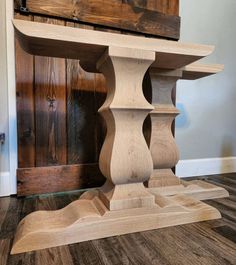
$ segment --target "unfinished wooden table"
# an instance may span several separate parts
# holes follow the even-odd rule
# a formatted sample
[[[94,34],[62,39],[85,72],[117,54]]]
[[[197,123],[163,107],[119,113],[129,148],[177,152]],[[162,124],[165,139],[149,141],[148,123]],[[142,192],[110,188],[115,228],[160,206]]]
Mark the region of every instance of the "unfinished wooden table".
[[[210,54],[214,50],[213,46],[190,44],[110,33],[100,32],[18,20],[14,20],[16,35],[23,49],[32,54],[36,55],[79,59],[82,67],[87,71],[102,72],[107,80],[108,90],[106,101],[99,110],[107,125],[107,134],[100,154],[99,163],[101,171],[107,179],[106,183],[101,188],[86,192],[77,200],[61,210],[53,211],[40,211],[29,214],[19,224],[11,253],[17,253],[117,235],[200,221],[220,218],[220,213],[214,208],[194,198],[176,190],[169,195],[159,191],[158,182],[152,186],[153,176],[153,160],[155,169],[159,170],[161,180],[164,175],[169,179],[170,167],[179,160],[170,153],[177,153],[170,132],[170,125],[177,112],[169,100],[169,93],[174,82],[179,78],[186,76],[199,76],[201,72],[192,67],[185,67],[195,61]],[[168,93],[162,97],[162,88],[158,93],[157,100],[150,104],[145,98],[142,91],[142,82],[145,72],[151,67],[150,73],[161,77],[158,82],[165,76],[168,80],[164,88]],[[142,131],[143,120],[151,112],[154,128],[151,135],[154,139],[155,129],[161,133],[161,139],[162,143],[172,142],[159,154],[160,144],[151,143],[150,151],[145,141]],[[167,120],[162,120],[164,128],[159,128],[153,119],[158,111],[159,119],[164,115]],[[143,182],[148,182],[152,188],[145,188]]]

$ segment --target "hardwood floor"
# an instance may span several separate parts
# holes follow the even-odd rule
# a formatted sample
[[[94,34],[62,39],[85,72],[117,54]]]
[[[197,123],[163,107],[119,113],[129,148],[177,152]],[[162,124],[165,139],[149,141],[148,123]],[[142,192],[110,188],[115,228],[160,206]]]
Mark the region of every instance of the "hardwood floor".
[[[16,255],[9,255],[15,230],[19,221],[26,215],[35,210],[43,209],[52,210],[63,207],[72,201],[77,199],[81,192],[76,192],[37,196],[17,199],[16,197],[12,197],[0,198],[0,265],[53,265],[92,264],[97,265],[102,264],[113,265],[134,264],[147,265],[145,264],[164,265],[213,265],[236,264],[236,173],[229,174],[199,177],[199,179],[203,179],[208,182],[216,184],[227,189],[230,194],[229,198],[218,199],[206,201],[209,204],[219,209],[222,214],[223,218],[219,220],[210,221],[167,228],[120,236],[86,242]]]

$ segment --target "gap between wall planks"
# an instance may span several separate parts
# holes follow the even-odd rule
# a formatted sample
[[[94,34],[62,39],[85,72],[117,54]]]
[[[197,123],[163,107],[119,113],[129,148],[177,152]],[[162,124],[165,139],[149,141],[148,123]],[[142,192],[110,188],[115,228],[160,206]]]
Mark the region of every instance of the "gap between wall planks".
[[[17,98],[18,120],[18,154],[19,160],[17,173],[18,179],[18,195],[22,196],[26,195],[57,191],[69,190],[99,186],[103,180],[99,168],[87,163],[97,163],[106,130],[104,122],[97,113],[98,108],[103,104],[106,96],[106,85],[103,75],[88,73],[81,68],[77,60],[70,60],[34,57],[24,52],[16,42],[16,52]],[[126,34],[131,34],[124,31],[107,29],[100,26],[95,27],[78,23],[71,22],[60,19],[49,19],[38,16],[24,16],[16,13],[14,18],[59,24],[63,24],[67,26],[86,28]],[[147,8],[178,15],[178,1],[150,1],[146,2]],[[144,124],[144,132],[147,142],[150,135],[150,121],[148,117]],[[147,75],[144,82],[147,100],[151,100],[149,83]],[[72,181],[73,177],[69,172],[76,172],[76,164],[85,169],[77,171],[78,182]],[[42,176],[40,184],[34,181],[45,172],[50,172],[47,178]],[[136,5],[144,5],[146,1],[131,1]],[[69,165],[67,174],[62,174],[65,164]],[[51,175],[55,182],[60,179],[58,186],[50,181]],[[91,181],[91,174],[94,174],[94,180]],[[35,167],[40,167],[41,171],[37,171]],[[66,180],[61,181],[62,175]],[[60,168],[52,170],[55,166]],[[41,61],[45,66],[40,66]],[[51,170],[46,166],[52,166]]]
[[[178,10],[178,0],[158,1],[148,0],[150,1],[110,0],[83,0],[77,1],[55,0],[51,0],[50,3],[39,0],[27,0],[27,6],[31,13],[55,17],[88,23],[95,25],[105,26],[111,28],[120,29],[129,31],[177,40],[179,39],[180,29],[180,17],[176,14]],[[15,9],[19,9],[19,1],[15,1]]]

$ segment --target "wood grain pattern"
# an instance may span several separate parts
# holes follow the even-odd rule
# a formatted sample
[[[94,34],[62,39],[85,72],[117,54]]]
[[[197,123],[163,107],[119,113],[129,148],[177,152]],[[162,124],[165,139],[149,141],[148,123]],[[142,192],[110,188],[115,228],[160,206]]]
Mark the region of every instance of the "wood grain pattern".
[[[83,68],[88,71],[97,72],[96,63],[107,48],[111,46],[122,47],[152,51],[156,53],[156,58],[153,63],[152,67],[168,69],[174,69],[183,67],[200,59],[213,53],[214,47],[209,45],[185,43],[149,38],[140,37],[107,32],[95,31],[47,24],[24,21],[14,19],[13,23],[15,28],[16,35],[20,42],[22,47],[28,52],[35,55],[75,59],[79,59]]]
[[[179,13],[179,0],[147,0],[147,4],[146,5],[148,9],[151,9],[156,10],[163,13],[171,15],[178,15]]]
[[[107,178],[107,182],[101,189],[101,199],[109,210],[118,210],[127,208],[144,207],[154,204],[154,197],[146,192],[143,183],[149,176],[152,170],[152,160],[147,146],[142,133],[143,122],[147,115],[153,108],[145,99],[142,90],[142,82],[146,71],[155,58],[155,53],[150,51],[146,51],[116,47],[109,47],[97,63],[97,67],[104,75],[107,81],[108,91],[106,99],[99,112],[106,122],[107,130],[106,138],[102,147],[99,159],[99,165],[102,173]]]
[[[188,65],[183,68],[183,75],[181,79],[188,80],[193,80],[197,79],[211,75],[216,74],[224,70],[224,65],[218,64],[206,64],[194,63]]]
[[[150,77],[152,86],[152,104],[155,108],[150,114],[152,123],[152,127],[150,145],[150,149],[152,156],[154,165],[154,169],[150,178],[148,181],[148,187],[159,187],[176,185],[180,184],[180,180],[173,173],[172,169],[177,163],[179,159],[179,155],[178,151],[177,146],[173,137],[171,129],[172,122],[179,113],[173,104],[171,96],[172,96],[172,91],[176,84],[177,80],[181,78],[182,74],[182,70],[167,71],[163,71],[159,69],[152,68],[149,72]]]
[[[35,91],[36,129],[36,150],[37,154],[36,161],[36,166],[40,166],[64,164],[67,164],[66,145],[66,121],[65,117],[66,113],[66,90],[65,67],[65,59],[38,57],[35,58]],[[55,23],[62,25],[65,24],[61,21],[57,21],[49,19],[45,19],[40,17],[35,17],[34,21],[40,22]]]
[[[145,73],[156,59],[156,50],[145,49],[141,47],[138,49],[116,45],[118,46],[109,46],[102,56],[96,62],[97,69],[104,74],[107,81],[108,93],[105,102],[99,110],[107,125],[107,134],[99,158],[99,166],[102,173],[108,180],[100,189],[86,192],[80,199],[59,210],[53,211],[38,211],[26,216],[18,225],[11,252],[13,254],[42,249],[95,239],[160,228],[170,226],[220,218],[221,216],[217,209],[183,194],[177,194],[170,197],[152,193],[142,184],[149,179],[153,168],[152,158],[145,141],[142,130],[144,120],[149,112],[155,108],[147,102],[143,94],[142,84]],[[166,110],[170,105],[173,109],[171,98],[171,92],[173,85],[182,73],[177,69],[173,75],[163,72],[164,91],[168,90],[168,95],[164,92],[160,82],[159,97],[155,101],[157,113],[166,114]],[[41,43],[42,38],[35,36],[37,40],[36,45]],[[166,86],[166,79],[168,83],[171,76],[171,86]],[[165,159],[161,164],[168,162],[167,168],[170,163]],[[169,132],[172,125],[168,121]],[[185,51],[184,56],[188,55],[188,51]],[[55,31],[59,29],[54,27]]]
[[[145,8],[161,12],[165,14],[174,15],[178,16],[179,14],[179,0],[117,0],[117,1],[131,5],[131,6]],[[18,10],[21,4],[20,0],[14,0],[14,5],[16,10]],[[50,3],[46,3],[49,5],[50,5]]]
[[[67,142],[68,164],[85,163],[95,163],[97,160],[96,143],[96,126],[95,126],[97,114],[95,96],[95,74],[86,72],[81,68],[78,60],[67,60],[67,130]],[[90,26],[78,25],[67,21],[66,25],[75,27],[91,29],[93,28]]]
[[[23,51],[17,39],[16,40],[15,46],[16,52],[16,62],[18,62],[16,65],[16,84],[17,104],[18,120],[17,118],[18,142],[18,166],[22,167],[26,166],[31,167],[35,166],[35,124],[34,113],[35,109],[34,100],[34,60],[33,56]],[[15,17],[18,19],[32,20],[32,17],[27,17],[17,14]]]
[[[172,90],[175,88],[177,80],[182,79],[197,79],[217,73],[223,70],[223,65],[207,65],[194,63],[173,71],[168,71],[155,68],[151,68],[149,72],[152,88],[152,103],[155,108],[151,113],[152,129],[150,139],[150,149],[154,164],[154,169],[147,186],[152,188],[156,187],[156,194],[159,193],[168,195],[191,191],[192,193],[194,191],[195,198],[202,199],[216,198],[213,196],[229,196],[223,188],[218,191],[209,185],[209,187],[202,187],[200,183],[191,183],[194,184],[185,186],[183,182],[181,183],[179,178],[175,176],[171,169],[177,164],[179,158],[178,151],[175,141],[171,132],[171,126],[174,119],[179,112],[178,111],[173,104],[172,99]]]
[[[136,232],[189,223],[220,218],[220,213],[214,208],[206,204],[183,195],[177,195],[170,197],[156,196],[155,203],[152,207],[136,208],[125,210],[121,210],[109,211],[100,200],[97,193],[93,197],[87,198],[86,194],[80,199],[73,202],[61,210],[53,211],[38,211],[31,214],[22,220],[18,227],[11,252],[13,254],[42,249],[95,239]]]
[[[52,16],[56,17],[65,18],[81,22],[83,22],[120,29],[148,34],[179,40],[180,22],[180,17],[176,15],[169,15],[172,11],[172,7],[168,7],[162,3],[149,9],[145,8],[145,0],[143,4],[142,1],[131,1],[109,0],[86,0],[74,1],[56,0],[46,1],[27,0],[27,6],[32,13],[41,14],[48,16]],[[163,13],[156,11],[160,9],[167,12]],[[15,5],[16,9],[17,5]]]
[[[35,194],[56,192],[74,190],[95,187],[101,186],[105,180],[99,169],[98,164],[79,164],[75,165],[54,166],[46,167],[22,168],[17,170],[17,180],[18,178],[17,192],[18,196],[25,196]]]
[[[8,255],[10,248],[10,240],[8,239],[3,239],[1,240],[0,241],[0,264],[3,265],[7,265],[8,263],[7,264]]]
[[[65,116],[67,127],[67,150],[63,151],[67,153],[67,163],[71,164],[76,163],[89,163],[98,161],[98,157],[106,134],[106,127],[104,122],[97,112],[95,115],[95,134],[94,131],[94,126],[93,122],[83,124],[83,120],[88,118],[94,121],[90,106],[92,99],[90,96],[87,103],[86,95],[90,92],[85,92],[84,88],[91,90],[92,84],[92,75],[82,71],[77,61],[68,60],[66,64],[66,78],[67,89],[66,104],[67,108]],[[18,149],[19,167],[24,168],[35,166],[35,160],[37,160],[37,152],[35,152],[35,133],[34,131],[35,121],[40,115],[35,114],[34,102],[39,100],[32,95],[35,86],[34,82],[35,76],[33,56],[25,54],[17,44],[16,55],[17,59],[16,64],[19,79],[24,77],[24,80],[28,79],[27,83],[22,83],[17,81],[18,103],[18,127],[19,131],[18,136]],[[123,2],[123,4],[127,4],[133,8],[137,7],[145,9],[150,9],[172,15],[179,15],[175,13],[174,6],[178,5],[178,0],[160,1],[147,0],[143,1],[137,0],[117,0],[117,2]],[[98,110],[105,100],[107,88],[103,76],[96,73],[94,81],[95,92],[94,95],[94,102],[95,112]],[[71,26],[84,27],[92,29],[94,27],[86,25],[82,22],[75,21],[73,22],[67,22],[67,26]],[[108,28],[109,27],[96,25],[95,29],[100,30],[121,33],[121,31]],[[27,16],[16,13],[14,17],[26,20],[33,19],[33,16]],[[48,139],[48,135],[49,131],[40,130],[43,138]],[[150,129],[150,119],[145,128],[145,132],[148,136]],[[18,11],[21,1],[15,0],[15,10]],[[43,1],[42,5],[52,6],[53,1]],[[69,20],[63,16],[64,9],[59,11],[59,15],[65,21]],[[27,182],[22,183],[19,180],[19,184],[22,188]],[[49,161],[45,161],[46,166],[51,163],[49,156]],[[50,23],[57,23],[57,20],[51,20]],[[49,10],[48,16],[54,16]],[[41,186],[39,184],[37,194],[40,190]],[[29,181],[34,187],[33,181]],[[44,167],[46,173],[48,168]],[[33,72],[32,77],[29,73]],[[31,174],[35,173],[32,169]],[[27,61],[26,57],[31,59]],[[28,191],[31,188],[27,186]],[[38,1],[33,1],[37,4]],[[68,0],[65,4],[68,5]],[[126,32],[123,28],[123,33]],[[32,62],[33,59],[33,65],[31,68]]]
[[[165,228],[161,229],[96,240],[66,246],[70,253],[74,264],[92,265],[97,264],[101,265],[106,264],[136,264],[140,265],[147,264],[160,264],[164,265],[187,264],[190,262],[195,265],[235,265],[235,259],[236,243],[234,243],[235,237],[231,237],[236,233],[236,216],[234,215],[235,209],[230,207],[236,202],[230,197],[224,199],[224,202],[229,205],[227,209],[233,218],[233,221],[229,220],[226,216],[221,219],[198,223]],[[19,216],[23,216],[21,207],[16,207],[18,211],[13,210],[11,203],[25,205],[25,211],[31,212],[35,210],[30,206],[37,205],[40,200],[40,209],[47,209],[51,206],[51,210],[62,208],[67,204],[77,199],[80,193],[73,193],[57,194],[45,196],[36,196],[22,199],[8,198],[11,208],[5,209],[5,215],[8,220],[19,219]],[[44,260],[44,264],[49,264],[48,257],[52,263],[52,260],[45,251],[40,251],[32,252],[16,255],[10,255],[8,248],[7,257],[7,265],[14,265],[16,264],[29,265],[35,264],[35,255],[39,255]],[[198,179],[210,180],[216,184],[227,179],[236,180],[236,173],[202,177]],[[0,239],[7,240],[11,242],[13,233],[9,230],[3,233],[4,228],[0,228]],[[52,249],[48,249],[48,253],[57,253],[64,261],[67,257],[68,251],[61,252],[61,247]],[[236,189],[235,183],[230,183],[227,187]],[[223,206],[218,210],[222,211],[227,206]],[[0,206],[3,200],[7,198],[0,198]],[[16,224],[12,228],[13,232],[16,228]],[[211,199],[208,203],[215,201]],[[4,233],[4,239],[1,237]],[[26,200],[29,203],[25,204]]]

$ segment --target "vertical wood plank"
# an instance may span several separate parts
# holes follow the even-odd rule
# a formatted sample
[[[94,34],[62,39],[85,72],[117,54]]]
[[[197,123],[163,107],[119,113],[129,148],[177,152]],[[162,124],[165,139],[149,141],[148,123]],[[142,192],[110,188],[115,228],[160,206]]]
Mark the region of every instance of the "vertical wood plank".
[[[66,144],[66,82],[65,59],[43,57],[35,56],[35,105],[36,127],[36,166],[56,165],[61,164],[66,164],[67,160]],[[34,20],[38,22],[43,22],[55,24],[64,25],[64,21],[39,17],[35,17]]]
[[[179,0],[147,0],[147,5],[145,6],[149,9],[161,12],[165,14],[171,15],[175,15],[178,16],[179,14]]]
[[[15,43],[16,65],[16,82],[17,104],[17,125],[18,135],[17,133],[18,141],[18,167],[31,167],[35,166],[35,134],[34,111],[34,96],[33,79],[34,57],[31,55],[23,51],[19,44],[17,39]],[[14,15],[17,19],[32,20],[31,16],[27,17],[19,14]]]
[[[96,161],[96,146],[95,123],[96,119],[95,100],[95,74],[86,72],[81,68],[78,60],[67,60],[67,129],[68,127],[67,133],[68,151],[67,149],[68,157],[68,164],[85,163],[92,163]],[[83,28],[89,29],[93,29],[93,27],[87,25],[77,24],[70,22],[65,23],[67,26]]]

